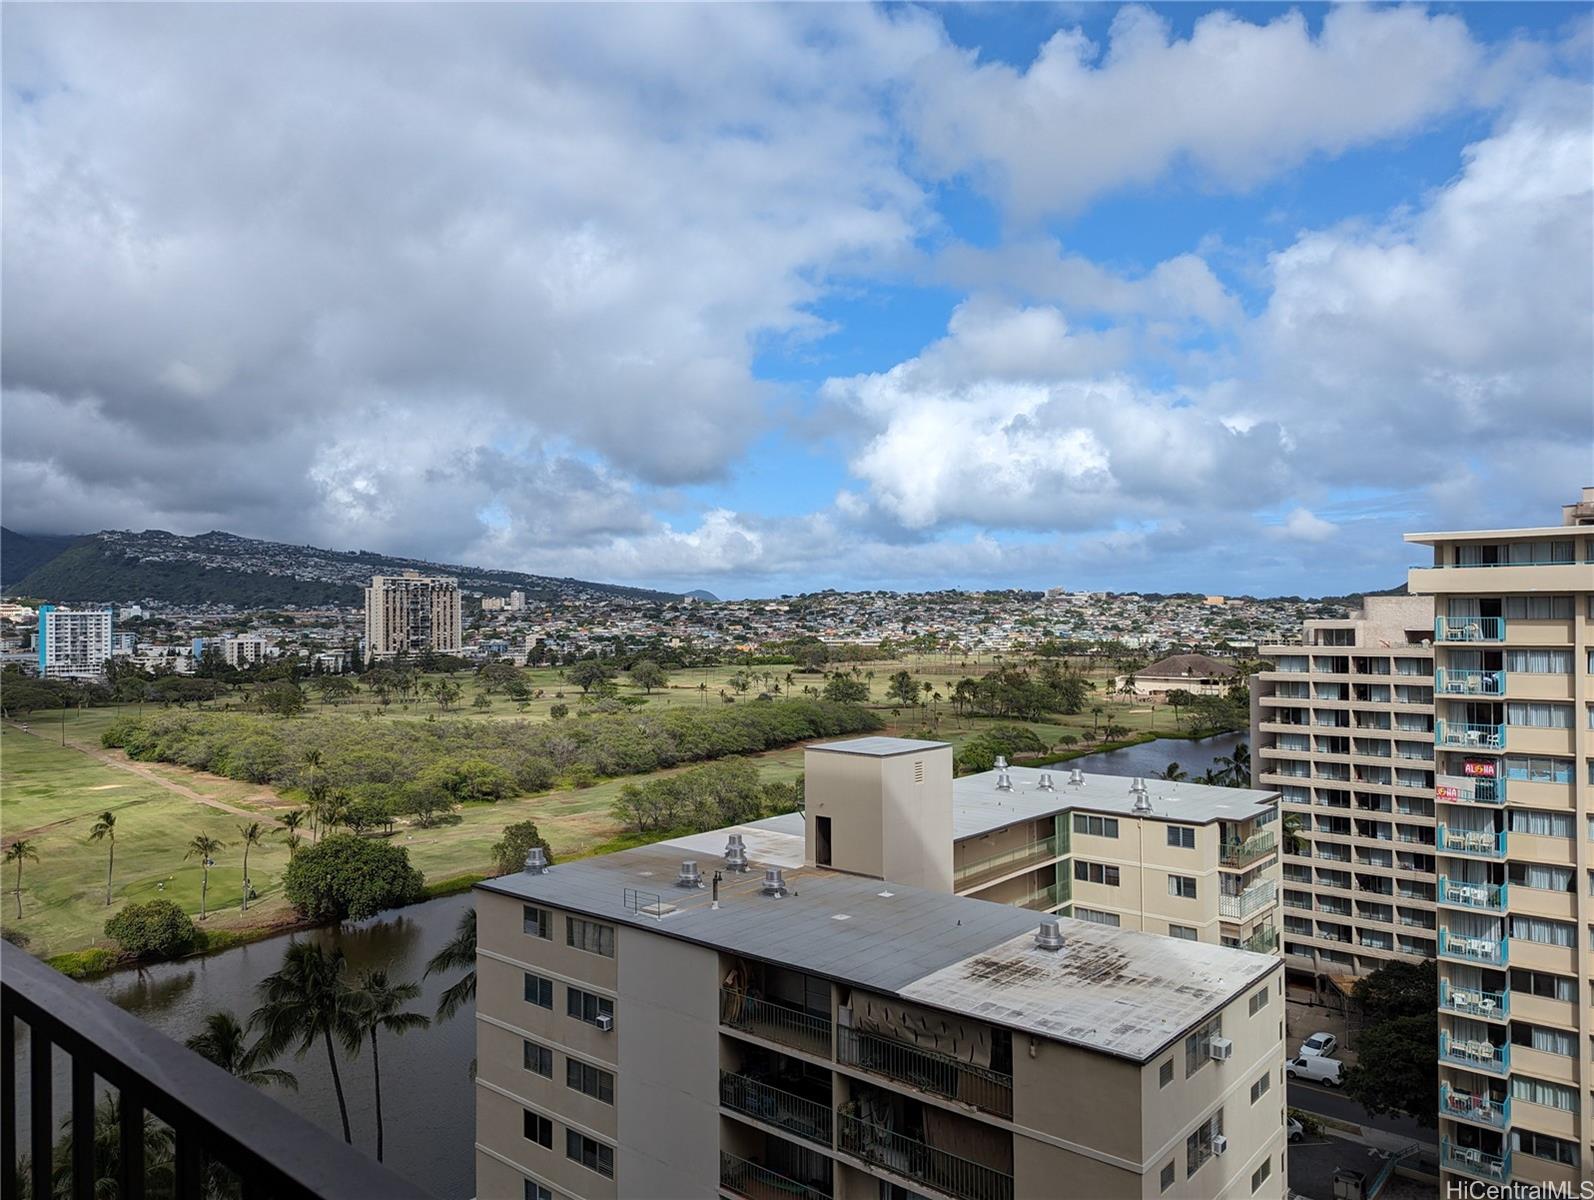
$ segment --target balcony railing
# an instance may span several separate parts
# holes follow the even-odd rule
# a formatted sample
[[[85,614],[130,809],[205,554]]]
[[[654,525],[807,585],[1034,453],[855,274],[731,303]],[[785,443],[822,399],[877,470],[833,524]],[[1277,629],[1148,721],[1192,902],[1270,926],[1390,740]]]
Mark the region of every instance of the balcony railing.
[[[1453,986],[1449,980],[1440,980],[1440,1008],[1444,1011],[1488,1019],[1503,1020],[1509,1017],[1509,991],[1496,992],[1460,986]]]
[[[1441,957],[1494,966],[1504,966],[1508,961],[1508,940],[1503,938],[1492,938],[1456,935],[1442,929],[1439,933],[1439,952]]]
[[[1470,617],[1452,618],[1441,616],[1435,619],[1435,640],[1439,642],[1501,642],[1505,639],[1506,621],[1501,617]]]
[[[720,1184],[722,1189],[749,1200],[831,1200],[831,1190],[803,1183],[753,1162],[721,1151],[720,1158]]]
[[[1012,850],[968,862],[954,870],[955,887],[960,889],[1051,860],[1057,856],[1056,840],[1054,836],[1037,840]]]
[[[1444,824],[1438,824],[1436,832],[1436,844],[1441,853],[1493,859],[1504,859],[1506,851],[1506,834],[1504,830],[1497,831],[1453,830]]]
[[[1495,1044],[1486,1040],[1452,1040],[1447,1032],[1441,1030],[1439,1059],[1443,1062],[1473,1070],[1480,1070],[1495,1074],[1508,1074],[1510,1067],[1510,1043]]]
[[[1473,723],[1438,720],[1435,727],[1435,743],[1441,747],[1481,750],[1502,750],[1506,744],[1506,728],[1505,724]]]
[[[1218,905],[1220,916],[1242,919],[1272,904],[1277,894],[1277,883],[1273,880],[1267,880],[1246,889],[1238,895],[1220,895]]]
[[[1511,1096],[1498,1100],[1486,1094],[1475,1094],[1452,1089],[1448,1084],[1441,1084],[1441,1115],[1499,1128],[1504,1128],[1510,1123],[1511,1105]]]
[[[1495,778],[1441,775],[1437,775],[1435,796],[1438,801],[1448,803],[1468,803],[1490,805],[1500,805],[1506,802],[1507,786],[1505,778]]]
[[[1060,890],[1056,884],[1034,890],[1027,895],[1013,901],[1014,906],[1037,910],[1049,910],[1061,903]]]
[[[1504,1181],[1510,1176],[1510,1150],[1499,1156],[1479,1149],[1455,1145],[1448,1138],[1442,1142],[1441,1165],[1447,1169],[1459,1171],[1485,1180]]]
[[[842,1063],[904,1083],[924,1091],[1004,1117],[1012,1115],[1012,1075],[875,1034],[842,1026],[838,1030],[838,1058]]]
[[[1258,953],[1270,953],[1278,946],[1278,933],[1275,928],[1268,926],[1257,930],[1242,943],[1243,948]]]
[[[769,1002],[729,988],[721,988],[721,1023],[725,1025],[773,1042],[825,1058],[831,1057],[831,1033],[832,1023],[828,1017]]]
[[[1508,884],[1476,883],[1450,880],[1442,873],[1439,877],[1438,898],[1442,904],[1498,913],[1504,912],[1507,908]]]
[[[1435,692],[1447,695],[1502,695],[1506,688],[1505,672],[1500,670],[1438,668],[1435,672]]]
[[[830,1104],[817,1102],[780,1089],[748,1076],[722,1070],[720,1074],[720,1102],[726,1108],[780,1128],[828,1148],[832,1143],[832,1113]]]
[[[1243,867],[1274,852],[1277,845],[1277,833],[1271,830],[1263,830],[1243,840],[1230,841],[1223,846],[1220,860],[1222,865],[1232,867]]]
[[[71,1195],[75,1199],[108,1194],[141,1199],[157,1172],[170,1180],[165,1189],[178,1200],[198,1200],[211,1194],[206,1182],[213,1166],[240,1182],[245,1195],[297,1200],[360,1200],[375,1196],[400,1200],[425,1200],[427,1194],[250,1085],[245,1084],[84,987],[74,983],[10,944],[0,944],[0,1030],[3,1034],[4,1095],[0,1095],[1,1167],[8,1185],[21,1179],[16,1119],[19,1110],[31,1113],[31,1138],[26,1176],[32,1197],[68,1195],[54,1180],[56,1123],[54,1090],[56,1051],[70,1060],[69,1107]],[[134,1150],[110,1153],[114,1167],[104,1165],[96,1122],[96,1080],[117,1090],[119,1130],[112,1145]],[[152,1115],[173,1129],[175,1146],[172,1160],[158,1163],[145,1147],[145,1114]],[[26,1024],[30,1066],[26,1095],[17,1096],[18,1020]]]
[[[1014,1194],[1012,1174],[958,1156],[843,1113],[839,1118],[840,1150],[900,1176],[923,1183],[943,1193],[965,1200],[1012,1200]]]

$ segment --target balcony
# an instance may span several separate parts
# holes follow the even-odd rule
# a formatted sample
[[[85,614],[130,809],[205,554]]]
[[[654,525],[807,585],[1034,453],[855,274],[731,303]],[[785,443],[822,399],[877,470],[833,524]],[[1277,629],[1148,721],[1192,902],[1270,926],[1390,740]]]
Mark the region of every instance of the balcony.
[[[1506,688],[1506,672],[1498,670],[1456,669],[1440,668],[1435,670],[1435,693],[1446,695],[1502,695]]]
[[[1478,1178],[1502,1182],[1510,1176],[1510,1152],[1500,1155],[1492,1154],[1477,1148],[1459,1146],[1446,1139],[1442,1143],[1440,1162],[1444,1169],[1456,1171]]]
[[[1257,930],[1248,938],[1243,941],[1242,948],[1257,953],[1272,953],[1278,945],[1278,933],[1275,928],[1268,926]]]
[[[1500,1101],[1486,1094],[1476,1094],[1452,1089],[1448,1084],[1441,1084],[1441,1115],[1455,1119],[1464,1120],[1498,1129],[1506,1128],[1510,1124],[1511,1100],[1509,1095]]]
[[[1013,905],[1034,910],[1045,911],[1055,907],[1064,901],[1059,886],[1053,883],[1052,885],[1031,891],[1028,895],[1012,900]]]
[[[1441,616],[1435,619],[1435,642],[1486,643],[1496,643],[1505,641],[1506,623],[1504,617],[1472,617],[1452,618]]]
[[[1441,904],[1503,914],[1507,907],[1508,884],[1476,883],[1449,880],[1445,875],[1439,875],[1438,899]]]
[[[1254,834],[1243,840],[1232,841],[1223,846],[1220,859],[1222,865],[1228,867],[1244,867],[1274,852],[1277,845],[1277,834],[1269,829]]]
[[[720,1185],[722,1189],[747,1200],[831,1200],[831,1192],[803,1183],[756,1163],[721,1151],[720,1158]]]
[[[839,1116],[839,1150],[899,1176],[922,1183],[942,1193],[964,1200],[1014,1200],[1013,1178],[1011,1174],[971,1161],[844,1113]]]
[[[968,862],[954,870],[954,888],[959,891],[1050,861],[1057,857],[1056,837],[1046,837],[1005,852]]]
[[[842,1027],[838,1029],[838,1060],[844,1064],[906,1084],[911,1087],[1007,1118],[1012,1114],[1012,1075],[862,1030]]]
[[[1220,916],[1242,919],[1274,903],[1277,892],[1277,881],[1267,880],[1253,885],[1237,895],[1219,895],[1218,906]]]
[[[1451,935],[1448,930],[1439,930],[1439,953],[1441,957],[1473,963],[1495,966],[1505,966],[1508,960],[1508,940],[1503,938],[1491,938],[1455,935]]]
[[[1444,1063],[1472,1070],[1501,1075],[1508,1074],[1510,1067],[1510,1044],[1496,1045],[1486,1040],[1452,1040],[1447,1032],[1441,1030],[1439,1060]]]
[[[1501,778],[1441,775],[1436,776],[1436,800],[1447,803],[1461,803],[1497,806],[1505,803],[1507,792],[1506,780]]]
[[[1450,980],[1440,980],[1440,1010],[1457,1014],[1496,1020],[1503,1020],[1509,1017],[1509,991],[1497,992],[1451,985]]]
[[[771,1042],[827,1059],[831,1057],[831,1037],[832,1023],[829,1017],[774,1003],[728,988],[721,988],[721,1024]]]
[[[1442,823],[1436,828],[1436,844],[1441,853],[1499,860],[1506,856],[1506,834],[1504,830],[1492,831],[1452,830]]]
[[[18,1111],[32,1112],[29,1193],[40,1198],[68,1194],[64,1178],[55,1180],[54,1060],[70,1059],[71,1196],[107,1195],[141,1197],[158,1189],[157,1175],[166,1175],[165,1194],[191,1200],[209,1195],[207,1165],[241,1182],[244,1193],[293,1200],[357,1200],[373,1196],[403,1200],[425,1200],[427,1194],[255,1088],[236,1079],[132,1016],[9,944],[0,944],[0,1027],[3,1031],[6,1094],[1,1097],[8,1192],[19,1179],[15,1118]],[[141,1146],[146,1113],[172,1128],[176,1154],[162,1163],[153,1152],[118,1154],[114,1137],[103,1177],[95,1166],[105,1149],[96,1145],[96,1083],[101,1080],[119,1093],[120,1146]],[[27,1095],[16,1096],[18,1020],[27,1025],[30,1065]]]
[[[832,1143],[832,1113],[829,1103],[822,1103],[780,1089],[747,1075],[720,1070],[720,1101],[723,1107],[794,1134],[828,1148]]]
[[[1504,749],[1506,744],[1506,726],[1502,724],[1485,724],[1438,720],[1435,729],[1435,743],[1440,747],[1496,751]]]

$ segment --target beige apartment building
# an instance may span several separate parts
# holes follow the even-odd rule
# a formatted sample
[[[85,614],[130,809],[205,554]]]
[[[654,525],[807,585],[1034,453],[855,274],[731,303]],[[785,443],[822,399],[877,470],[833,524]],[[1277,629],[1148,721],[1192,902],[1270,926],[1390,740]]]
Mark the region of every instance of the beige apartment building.
[[[1285,1189],[1282,968],[1278,957],[1047,915],[952,892],[956,863],[949,746],[874,737],[810,749],[805,819],[779,818],[545,869],[540,865],[478,885],[478,1080],[477,1195],[484,1200],[567,1197],[1015,1200],[1069,1194],[1096,1197],[1283,1197]]]
[[[1318,991],[1334,985],[1342,989],[1390,960],[1418,961],[1435,957],[1437,944],[1435,845],[1433,601],[1427,596],[1368,597],[1348,618],[1306,621],[1300,643],[1263,646],[1260,655],[1274,666],[1251,679],[1252,781],[1280,793],[1289,833],[1284,838],[1282,931],[1287,976]]]
[[[1410,591],[1433,598],[1436,696],[1441,1163],[1448,1183],[1475,1181],[1568,1185],[1594,1178],[1594,1080],[1590,982],[1594,975],[1594,640],[1594,489],[1584,489],[1581,503],[1565,507],[1562,524],[1537,528],[1410,534],[1406,540],[1433,548],[1433,565],[1410,570]]]
[[[457,654],[463,647],[463,632],[461,598],[457,580],[453,578],[424,576],[413,571],[397,576],[374,576],[366,591],[366,654],[373,659],[432,652]]]

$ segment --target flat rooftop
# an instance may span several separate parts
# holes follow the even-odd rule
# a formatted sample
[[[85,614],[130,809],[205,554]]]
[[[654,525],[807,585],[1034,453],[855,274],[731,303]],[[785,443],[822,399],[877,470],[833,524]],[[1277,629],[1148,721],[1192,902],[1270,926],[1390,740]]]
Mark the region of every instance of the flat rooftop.
[[[1555,525],[1549,526],[1503,529],[1408,533],[1403,535],[1403,540],[1408,543],[1431,545],[1438,543],[1481,540],[1490,541],[1529,538],[1562,538],[1580,536],[1580,526]],[[1419,563],[1415,569],[1422,569],[1423,565]],[[1542,564],[1519,564],[1525,566]]]
[[[1075,810],[1112,815],[1135,816],[1188,824],[1207,824],[1218,821],[1243,822],[1256,819],[1279,802],[1278,791],[1210,786],[1184,781],[1172,782],[1146,777],[1152,810],[1151,814],[1133,814],[1132,777],[1083,773],[1083,784],[1070,784],[1070,770],[1065,764],[1056,768],[1009,767],[1012,790],[997,790],[999,772],[994,770],[953,780],[953,827],[955,840],[976,836],[1022,821]],[[1055,791],[1040,789],[1040,775],[1050,774]]]
[[[870,736],[823,743],[809,744],[808,750],[850,754],[868,757],[887,757],[917,753],[921,754],[931,750],[948,748],[950,744],[945,742],[898,738],[882,736]]]
[[[1278,957],[1060,918],[1067,946],[1055,954],[1033,946],[1040,915],[1029,910],[817,868],[791,866],[790,816],[555,866],[542,875],[515,873],[478,884],[489,891],[782,966],[945,1010],[966,1013],[1003,1027],[1139,1062],[1147,1061],[1237,995],[1282,966]],[[751,866],[747,873],[726,873],[715,910],[708,882],[717,868],[729,832],[743,833]],[[763,869],[782,865],[788,894],[778,899],[762,894]],[[684,860],[697,861],[706,885],[693,890],[675,887],[678,868]]]

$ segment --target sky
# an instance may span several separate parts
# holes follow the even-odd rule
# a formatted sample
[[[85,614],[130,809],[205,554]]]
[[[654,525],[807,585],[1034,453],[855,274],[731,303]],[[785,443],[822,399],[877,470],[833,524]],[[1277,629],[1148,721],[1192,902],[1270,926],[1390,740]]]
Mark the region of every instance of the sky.
[[[1394,586],[1417,558],[1402,531],[1549,524],[1594,476],[1594,28],[1588,5],[979,5],[4,5],[0,378],[0,519],[21,532],[209,531],[731,596],[846,588],[1036,587],[1318,595]]]

